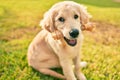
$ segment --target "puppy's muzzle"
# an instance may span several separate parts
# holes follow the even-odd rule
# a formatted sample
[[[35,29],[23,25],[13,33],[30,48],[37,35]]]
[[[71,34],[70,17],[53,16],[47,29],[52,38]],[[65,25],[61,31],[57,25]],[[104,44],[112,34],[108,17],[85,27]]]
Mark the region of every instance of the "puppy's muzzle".
[[[77,29],[72,29],[69,33],[69,35],[73,38],[77,38],[79,34],[79,30]]]
[[[64,39],[67,43],[67,44],[71,46],[75,46],[77,43],[77,39],[76,39],[79,35],[79,30],[74,28],[70,30],[72,31],[69,32],[69,34],[71,38],[71,39],[66,38],[68,37],[64,37]]]

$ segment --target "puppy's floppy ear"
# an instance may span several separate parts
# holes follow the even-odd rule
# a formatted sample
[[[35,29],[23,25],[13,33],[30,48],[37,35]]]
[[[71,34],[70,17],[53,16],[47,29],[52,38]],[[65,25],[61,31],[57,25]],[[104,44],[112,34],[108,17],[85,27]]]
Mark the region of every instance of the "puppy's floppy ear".
[[[56,14],[57,16],[57,11],[56,13],[55,9],[50,9],[49,11],[44,14],[44,17],[42,21],[41,19],[40,26],[44,29],[45,29],[52,34],[52,37],[56,40],[58,40],[63,37],[63,34],[58,30],[57,29],[55,26],[55,20],[54,22],[55,18]]]
[[[55,29],[54,21],[55,23],[54,18],[56,13],[55,10],[51,9],[45,13],[43,18],[40,23],[40,26],[44,29],[45,29],[50,32],[53,32]]]
[[[79,5],[80,17],[81,23],[83,24],[87,24],[88,23],[90,18],[92,17],[87,11],[87,7],[83,6],[84,5]]]
[[[80,20],[81,25],[82,24],[81,28],[82,30],[93,31],[95,27],[95,24],[90,22],[89,21],[90,17],[91,18],[93,17],[87,12],[87,8],[86,7],[82,5],[77,5],[79,6]]]
[[[94,31],[96,26],[96,24],[91,22],[87,22],[89,23],[82,25],[81,29],[84,31],[85,30],[90,31]]]

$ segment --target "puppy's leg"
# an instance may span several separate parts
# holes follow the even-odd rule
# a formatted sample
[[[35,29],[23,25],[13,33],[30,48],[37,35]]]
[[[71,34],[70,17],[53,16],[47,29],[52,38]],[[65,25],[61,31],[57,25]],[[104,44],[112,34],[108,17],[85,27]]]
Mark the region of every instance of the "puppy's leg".
[[[66,80],[77,80],[74,74],[72,66],[72,60],[71,60],[64,58],[65,59],[60,59],[60,63],[64,73],[64,75],[66,78]]]
[[[58,78],[65,79],[65,77],[63,75],[56,72],[50,69],[46,68],[40,68],[39,71],[44,74],[53,76]]]
[[[74,60],[74,62],[75,68],[74,68],[76,76],[77,76],[78,80],[87,80],[83,73],[81,73],[80,68],[81,67],[80,62],[80,58],[79,53],[78,55]]]
[[[50,59],[48,63],[48,61],[44,62],[41,61],[41,63],[38,59],[36,60],[37,59],[33,59],[31,60],[33,61],[29,60],[29,65],[38,71],[44,74],[53,76],[58,78],[65,79],[65,77],[63,75],[56,72],[50,69],[51,67],[52,69],[52,66],[56,67],[54,66],[58,67],[54,64],[53,65],[51,61],[53,61],[51,60]],[[56,60],[56,59],[55,58],[55,60]],[[44,59],[44,61],[45,61],[45,60]],[[50,63],[51,62],[51,65]]]
[[[65,79],[65,77],[63,75],[56,72],[50,69],[52,66],[50,65],[46,62],[45,64],[41,62],[40,64],[39,62],[35,60],[36,61],[31,62],[30,65],[31,66],[35,69],[44,74],[53,76],[58,78]],[[50,60],[49,59],[49,61],[50,61]],[[47,64],[49,65],[46,65]]]

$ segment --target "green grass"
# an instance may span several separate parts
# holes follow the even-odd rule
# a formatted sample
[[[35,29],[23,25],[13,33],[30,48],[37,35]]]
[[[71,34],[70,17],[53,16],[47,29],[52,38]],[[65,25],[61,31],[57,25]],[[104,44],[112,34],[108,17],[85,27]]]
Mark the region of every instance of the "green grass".
[[[61,0],[20,0],[22,1],[14,0],[1,0],[0,3],[0,80],[51,80],[57,80],[59,79],[53,77],[44,75],[35,70],[28,66],[26,55],[27,53],[27,49],[29,44],[36,34],[40,31],[39,22],[42,17],[44,12],[48,10],[52,5]],[[119,36],[115,38],[114,39],[114,35],[112,39],[109,40],[112,42],[106,41],[106,40],[105,36],[109,36],[109,34],[105,35],[101,32],[101,33],[98,37],[94,39],[93,36],[90,35],[85,33],[85,40],[83,44],[82,53],[82,60],[84,60],[88,62],[88,66],[87,67],[83,69],[83,71],[89,80],[120,80],[120,42],[119,33],[118,35],[119,31],[114,33],[114,34]],[[79,0],[74,0],[87,6],[89,11],[92,15],[93,16],[92,20],[97,22],[104,28],[106,24],[107,24],[120,28],[120,3],[113,2],[112,0],[83,0],[77,1]],[[60,69],[56,69],[56,71],[61,72],[61,70]],[[98,38],[99,39],[98,41],[94,40]],[[101,24],[105,22],[105,25]],[[95,35],[94,32],[92,35]],[[109,43],[110,44],[105,44],[105,43]]]

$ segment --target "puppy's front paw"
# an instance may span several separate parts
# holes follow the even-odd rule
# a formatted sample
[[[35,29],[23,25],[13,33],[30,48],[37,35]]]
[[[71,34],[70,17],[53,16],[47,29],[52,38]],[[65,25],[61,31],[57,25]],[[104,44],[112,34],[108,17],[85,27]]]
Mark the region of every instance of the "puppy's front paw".
[[[84,74],[83,73],[79,73],[81,74],[78,74],[77,78],[78,76],[78,80],[87,80]]]
[[[84,61],[80,62],[81,69],[82,68],[83,68],[87,66],[87,62]]]

